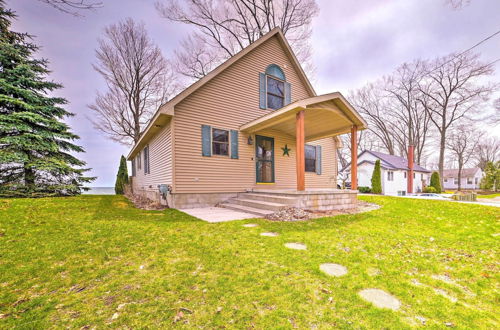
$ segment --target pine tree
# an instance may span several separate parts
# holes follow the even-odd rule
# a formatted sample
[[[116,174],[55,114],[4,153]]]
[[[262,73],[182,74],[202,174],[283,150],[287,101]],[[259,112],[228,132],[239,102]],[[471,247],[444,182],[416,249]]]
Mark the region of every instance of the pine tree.
[[[438,172],[433,172],[431,176],[430,185],[432,187],[436,190],[436,193],[441,193],[442,191],[440,180],[440,177]]]
[[[381,169],[380,160],[376,160],[371,180],[372,189],[372,193],[377,194],[381,194],[382,192],[381,173]]]
[[[115,193],[118,194],[123,194],[124,192],[124,188],[125,184],[128,184],[128,172],[126,160],[124,156],[122,155],[120,160],[120,164],[119,169],[117,175],[115,186]]]
[[[5,7],[4,1],[0,0],[0,196],[20,196],[31,197],[51,195],[72,195],[80,193],[85,183],[91,182],[94,178],[83,176],[88,169],[81,168],[86,164],[71,154],[85,151],[81,147],[72,143],[78,136],[70,132],[70,128],[62,121],[65,117],[73,115],[62,107],[67,101],[62,98],[47,95],[63,86],[47,80],[48,70],[46,60],[35,59],[34,54],[39,48],[31,42],[32,38],[28,34],[11,31],[11,20],[17,16]]]
[[[486,190],[492,190],[496,191],[500,189],[500,162],[495,163],[490,161],[486,164],[483,177],[481,180],[480,184],[480,188]]]

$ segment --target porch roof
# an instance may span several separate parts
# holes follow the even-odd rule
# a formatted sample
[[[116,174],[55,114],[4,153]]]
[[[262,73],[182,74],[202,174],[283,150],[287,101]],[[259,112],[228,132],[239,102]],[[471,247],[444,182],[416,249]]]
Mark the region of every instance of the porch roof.
[[[284,107],[241,126],[239,130],[250,133],[254,133],[266,129],[275,129],[291,136],[296,136],[296,115],[299,111],[304,110],[305,118],[305,142],[331,137],[349,132],[354,125],[360,130],[367,128],[367,124],[359,114],[339,92],[332,93],[311,97],[294,102]]]

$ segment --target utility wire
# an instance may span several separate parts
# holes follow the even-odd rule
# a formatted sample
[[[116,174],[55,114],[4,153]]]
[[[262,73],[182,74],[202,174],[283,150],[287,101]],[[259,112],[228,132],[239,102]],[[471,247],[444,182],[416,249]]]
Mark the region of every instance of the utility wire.
[[[453,61],[455,59],[470,51],[475,48],[491,39],[500,34],[500,30],[499,30],[494,33],[483,39],[471,47],[465,50],[460,53],[453,56],[452,58],[431,70],[426,72],[426,74],[432,73],[434,71]],[[500,61],[500,57],[492,62],[485,66],[488,66]]]

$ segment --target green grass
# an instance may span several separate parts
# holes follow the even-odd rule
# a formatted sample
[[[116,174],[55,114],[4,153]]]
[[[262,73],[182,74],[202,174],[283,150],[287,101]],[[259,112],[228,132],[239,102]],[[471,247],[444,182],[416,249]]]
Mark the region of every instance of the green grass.
[[[385,328],[398,329],[423,325],[414,317],[421,316],[431,328],[444,328],[447,321],[459,328],[499,328],[498,312],[499,300],[499,236],[491,235],[499,232],[500,208],[447,202],[372,196],[364,196],[360,199],[383,205],[381,209],[367,213],[326,218],[297,223],[281,223],[258,220],[211,224],[200,221],[176,210],[146,211],[135,209],[121,196],[82,196],[72,198],[24,199],[0,200],[0,315],[0,328],[36,329],[70,327],[125,328],[191,327],[214,328],[342,328]],[[397,311],[379,309],[360,299],[356,293],[363,288],[381,288],[401,299],[402,307]],[[340,263],[349,269],[345,277],[333,278],[319,272],[319,264],[327,262]],[[287,242],[307,243],[308,251],[289,250],[282,245]],[[276,231],[281,235],[274,238],[258,236],[261,231]],[[432,276],[445,274],[455,282],[449,284]],[[435,293],[434,289],[442,289],[457,302]],[[257,228],[242,228],[245,222],[259,223]],[[413,285],[411,280],[421,282],[420,286]],[[372,276],[378,269],[381,274]]]
[[[500,197],[500,193],[492,193],[494,194],[480,195],[478,193],[477,197],[480,198],[493,198]]]

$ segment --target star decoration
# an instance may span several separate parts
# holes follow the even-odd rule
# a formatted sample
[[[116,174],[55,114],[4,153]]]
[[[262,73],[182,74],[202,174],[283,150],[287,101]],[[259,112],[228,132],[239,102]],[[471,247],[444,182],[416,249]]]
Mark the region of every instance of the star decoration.
[[[283,151],[283,156],[290,156],[289,153],[292,150],[288,148],[287,144],[285,144],[285,146],[281,148]]]

